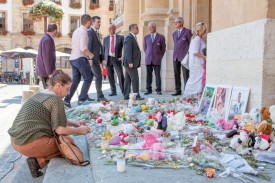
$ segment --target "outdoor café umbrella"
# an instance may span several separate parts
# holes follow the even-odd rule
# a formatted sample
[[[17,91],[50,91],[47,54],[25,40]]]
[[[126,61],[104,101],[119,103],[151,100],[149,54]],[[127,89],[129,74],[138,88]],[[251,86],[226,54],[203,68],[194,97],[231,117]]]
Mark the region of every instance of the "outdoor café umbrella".
[[[7,58],[14,59],[20,59],[20,65],[19,69],[21,70],[22,68],[22,59],[25,58],[35,58],[37,56],[37,52],[34,50],[26,50],[22,48],[17,48],[15,49],[9,50],[1,52],[0,55],[1,56],[3,56]],[[32,77],[30,74],[30,83],[31,81],[30,85],[32,85]],[[33,62],[31,65],[31,69],[33,72]]]

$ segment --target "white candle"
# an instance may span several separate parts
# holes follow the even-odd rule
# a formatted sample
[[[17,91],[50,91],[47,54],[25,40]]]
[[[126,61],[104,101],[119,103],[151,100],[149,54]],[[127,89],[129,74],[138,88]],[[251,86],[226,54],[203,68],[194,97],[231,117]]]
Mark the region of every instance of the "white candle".
[[[125,172],[126,170],[125,163],[125,159],[123,158],[124,159],[118,158],[117,159],[117,171],[120,172]]]

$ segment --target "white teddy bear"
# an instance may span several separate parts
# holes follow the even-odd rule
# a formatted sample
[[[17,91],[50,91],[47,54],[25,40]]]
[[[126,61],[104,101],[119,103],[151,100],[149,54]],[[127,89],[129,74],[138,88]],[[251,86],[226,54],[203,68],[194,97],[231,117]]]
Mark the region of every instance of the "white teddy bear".
[[[129,98],[128,107],[132,107],[136,100],[137,93],[131,93],[129,96]]]
[[[167,116],[168,129],[166,130],[171,131],[178,130],[182,130],[185,124],[185,119],[186,121],[185,114],[182,110],[182,112],[178,112],[178,113],[174,115],[171,113],[168,115]]]

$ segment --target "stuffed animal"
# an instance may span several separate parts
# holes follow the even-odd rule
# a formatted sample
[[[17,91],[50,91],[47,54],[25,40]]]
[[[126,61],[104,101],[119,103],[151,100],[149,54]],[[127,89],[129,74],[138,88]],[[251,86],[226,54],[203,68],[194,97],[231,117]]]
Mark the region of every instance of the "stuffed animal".
[[[148,98],[148,102],[146,102],[146,105],[150,106],[155,105],[155,99],[153,98]]]
[[[254,148],[256,149],[265,150],[269,148],[270,146],[269,139],[269,135],[261,134],[262,135],[257,135],[259,136],[255,138],[255,143]]]
[[[217,122],[220,128],[225,129],[223,130],[228,130],[232,129],[232,128],[234,125],[234,121],[230,122],[228,122],[224,119],[220,118]]]
[[[165,159],[165,155],[164,153],[166,149],[167,148],[160,143],[154,143],[150,148],[150,153],[151,159],[156,160],[161,160]]]
[[[144,139],[145,141],[143,145],[142,146],[143,149],[149,148],[155,143],[159,143],[158,139],[157,141],[156,138],[151,134],[144,134]]]
[[[131,93],[129,96],[129,98],[128,107],[132,107],[136,100],[137,93]]]
[[[251,118],[254,122],[255,124],[259,124],[261,122],[261,118],[259,110],[255,108],[252,108],[250,112],[249,113],[249,114]]]
[[[167,131],[182,130],[185,124],[185,121],[186,119],[184,111],[180,111],[182,112],[179,112],[174,115],[173,112],[170,112],[167,116],[167,125],[168,123]]]
[[[275,147],[275,105],[269,107],[270,114],[270,118],[272,121],[272,129],[273,129],[271,134],[270,137],[271,142],[272,140],[273,146],[274,147]],[[275,148],[272,148],[273,149],[275,150]]]
[[[165,115],[164,117],[164,113],[166,112],[158,112],[156,116],[158,125],[157,128],[157,129],[162,130],[165,132],[167,128],[167,119]]]
[[[270,136],[272,132],[272,121],[270,119],[270,115],[269,108],[267,107],[262,107],[262,109],[260,111],[262,121],[259,126],[257,130],[258,134],[264,134]]]
[[[249,140],[248,135],[249,132],[246,130],[242,130],[240,133],[240,135],[236,135],[231,139],[230,143],[230,147],[234,149],[238,152],[241,152],[242,151],[242,147],[243,145],[247,145]]]

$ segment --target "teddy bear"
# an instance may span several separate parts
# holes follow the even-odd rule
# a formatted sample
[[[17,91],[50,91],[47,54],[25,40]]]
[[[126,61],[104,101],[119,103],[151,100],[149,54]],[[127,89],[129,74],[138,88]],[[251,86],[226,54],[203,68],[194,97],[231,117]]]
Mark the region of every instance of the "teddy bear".
[[[172,112],[167,115],[167,125],[168,123],[167,131],[182,130],[185,124],[185,121],[186,119],[184,111],[180,111],[182,112],[179,112],[174,115],[174,113],[172,113]]]
[[[166,149],[166,147],[160,143],[154,143],[150,148],[150,155],[153,161],[154,160],[161,160],[165,159],[165,155],[164,152]]]
[[[261,120],[262,120],[259,126],[258,125],[257,133],[260,134],[264,134],[270,136],[272,132],[272,122],[270,118],[270,116],[269,107],[262,107],[262,109],[260,111],[261,116]]]
[[[137,93],[131,93],[129,96],[129,98],[128,107],[132,107],[136,100]]]

